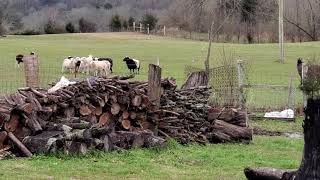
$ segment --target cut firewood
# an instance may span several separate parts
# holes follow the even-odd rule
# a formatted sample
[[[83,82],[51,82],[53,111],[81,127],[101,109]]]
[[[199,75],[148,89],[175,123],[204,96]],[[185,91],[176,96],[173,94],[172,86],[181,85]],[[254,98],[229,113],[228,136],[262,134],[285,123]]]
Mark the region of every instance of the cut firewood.
[[[117,96],[113,95],[111,96],[110,97],[110,98],[112,102],[113,103],[117,103]]]
[[[137,118],[137,113],[134,112],[130,112],[130,119],[132,119],[133,120]]]
[[[12,110],[19,112],[23,112],[29,114],[33,111],[33,109],[32,104],[28,103],[24,104],[18,105]]]
[[[97,107],[96,107],[93,113],[97,116],[100,116],[103,112],[103,110],[101,106]]]
[[[128,81],[119,81],[119,77],[115,78],[103,78],[91,77],[84,79],[73,79],[76,83],[60,89],[50,94],[43,89],[29,88],[21,89],[16,93],[0,99],[0,129],[12,132],[16,138],[26,144],[28,149],[36,153],[51,153],[60,148],[66,152],[83,154],[89,149],[97,149],[106,151],[136,147],[152,147],[156,145],[162,146],[165,142],[164,138],[172,138],[183,144],[194,142],[203,144],[208,143],[217,143],[235,141],[249,142],[252,138],[252,130],[245,126],[246,112],[238,109],[221,109],[214,119],[209,119],[211,107],[208,103],[210,89],[206,87],[193,88],[189,90],[177,90],[174,81],[170,79],[162,79],[158,90],[157,98],[151,102],[148,96],[148,82]],[[23,147],[15,145],[10,151],[19,152]],[[8,139],[1,143],[5,146],[13,140]],[[224,116],[220,116],[225,112],[231,112]],[[52,134],[59,133],[55,136],[51,136]]]
[[[124,119],[123,121],[122,119],[122,125],[124,129],[129,130],[131,127],[131,123],[128,119]]]
[[[9,121],[5,123],[5,127],[4,125],[6,131],[9,132],[14,132],[17,128],[19,124],[19,115],[13,114],[12,114]]]
[[[133,106],[138,107],[141,105],[142,101],[142,97],[138,95],[137,95],[133,98],[132,102]]]
[[[17,148],[18,146],[19,148],[23,153],[25,156],[30,157],[34,155],[25,147],[25,145],[19,140],[18,140],[12,132],[8,132],[8,136],[12,141],[16,146],[17,144]]]
[[[109,113],[104,113],[100,116],[99,121],[99,125],[103,126],[109,123],[112,115]]]
[[[122,115],[123,119],[128,119],[130,115],[131,114],[127,111],[124,111]]]
[[[75,108],[73,107],[68,107],[70,108],[66,108],[64,111],[64,116],[68,119],[70,119],[75,116]]]
[[[113,115],[118,115],[121,109],[120,105],[117,103],[112,103],[111,112]]]
[[[83,116],[87,116],[91,114],[92,112],[90,108],[86,105],[82,105],[80,108],[80,114]]]
[[[7,132],[3,131],[1,132],[0,133],[0,149],[3,149],[4,147],[4,142],[7,138]]]

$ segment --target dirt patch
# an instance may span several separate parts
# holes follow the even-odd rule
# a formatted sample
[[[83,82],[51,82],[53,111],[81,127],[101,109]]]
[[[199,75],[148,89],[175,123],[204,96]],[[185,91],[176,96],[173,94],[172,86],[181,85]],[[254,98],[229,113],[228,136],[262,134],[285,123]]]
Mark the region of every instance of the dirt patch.
[[[255,127],[253,130],[254,135],[265,136],[275,137],[276,136],[282,136],[294,139],[301,139],[303,138],[303,134],[296,132],[285,132],[273,131],[269,131],[261,128]]]

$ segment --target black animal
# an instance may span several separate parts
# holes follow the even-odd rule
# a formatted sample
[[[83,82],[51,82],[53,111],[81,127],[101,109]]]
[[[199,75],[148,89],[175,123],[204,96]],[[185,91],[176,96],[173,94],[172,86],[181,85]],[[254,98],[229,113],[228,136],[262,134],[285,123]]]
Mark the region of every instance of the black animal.
[[[24,55],[20,54],[16,56],[16,59],[18,67],[19,67],[20,64],[24,62],[23,61]],[[33,56],[37,54],[35,52],[31,52],[30,55],[34,55]]]
[[[111,66],[110,67],[111,73],[113,73],[113,60],[110,58],[98,58],[98,61],[106,61],[110,62]]]
[[[130,71],[131,74],[132,70],[134,74],[136,69],[138,74],[139,74],[140,68],[140,61],[135,59],[133,59],[129,57],[125,57],[123,60],[125,63],[126,61],[127,66]]]
[[[16,56],[16,60],[18,65],[21,63],[23,63],[23,61],[24,55],[22,55],[20,54]]]
[[[303,59],[301,58],[299,58],[297,62],[297,69],[300,77],[301,83],[302,85],[302,70],[303,66],[302,68],[303,64]]]

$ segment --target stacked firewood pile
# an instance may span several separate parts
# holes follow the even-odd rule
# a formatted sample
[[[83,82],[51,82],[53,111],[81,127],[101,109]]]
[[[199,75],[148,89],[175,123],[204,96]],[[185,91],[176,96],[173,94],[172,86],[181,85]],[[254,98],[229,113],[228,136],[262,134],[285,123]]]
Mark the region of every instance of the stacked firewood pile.
[[[247,117],[245,111],[241,111],[236,109],[226,108],[213,108],[207,104],[210,96],[210,90],[206,86],[201,88],[184,90],[166,91],[165,92],[161,99],[161,107],[163,112],[169,112],[163,115],[165,116],[158,120],[159,124],[158,127],[160,134],[168,137],[172,137],[182,143],[196,142],[201,143],[218,143],[234,141],[242,141],[249,142],[252,137],[252,133],[251,129],[247,128]]]
[[[205,88],[186,90],[176,90],[175,82],[172,78],[162,79],[162,94],[160,108],[151,103],[147,95],[148,87],[148,82],[129,81],[125,78],[116,77],[107,79],[101,78],[88,78],[84,80],[80,80],[75,84],[60,89],[52,93],[42,89],[24,88],[18,89],[17,93],[0,98],[0,157],[12,153],[17,155],[30,156],[34,153],[49,153],[60,151],[70,154],[84,154],[91,149],[97,149],[106,151],[136,147],[161,147],[165,145],[165,138],[173,138],[182,143],[194,142],[205,143],[216,143],[232,141],[250,141],[252,137],[252,130],[246,126],[246,115],[234,109],[218,109],[208,106],[209,89]]]

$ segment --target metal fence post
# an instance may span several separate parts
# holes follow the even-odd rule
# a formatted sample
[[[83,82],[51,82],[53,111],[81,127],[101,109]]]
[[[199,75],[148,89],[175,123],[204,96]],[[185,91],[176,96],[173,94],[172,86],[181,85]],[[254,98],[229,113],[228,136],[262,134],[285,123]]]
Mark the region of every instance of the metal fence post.
[[[288,94],[288,99],[287,104],[288,108],[292,109],[293,111],[295,107],[295,92],[293,82],[293,75],[291,74],[289,78]]]
[[[302,63],[302,85],[303,87],[304,80],[306,77],[307,72],[308,70],[308,66],[306,65],[304,64],[306,63]],[[307,98],[305,93],[303,91],[303,103],[305,109],[307,106]]]
[[[242,60],[238,60],[237,63],[237,69],[238,81],[239,97],[239,102],[240,108],[244,108],[245,106],[244,98],[243,89],[244,82],[243,78],[244,74],[243,73],[243,69],[242,65],[243,61]]]

